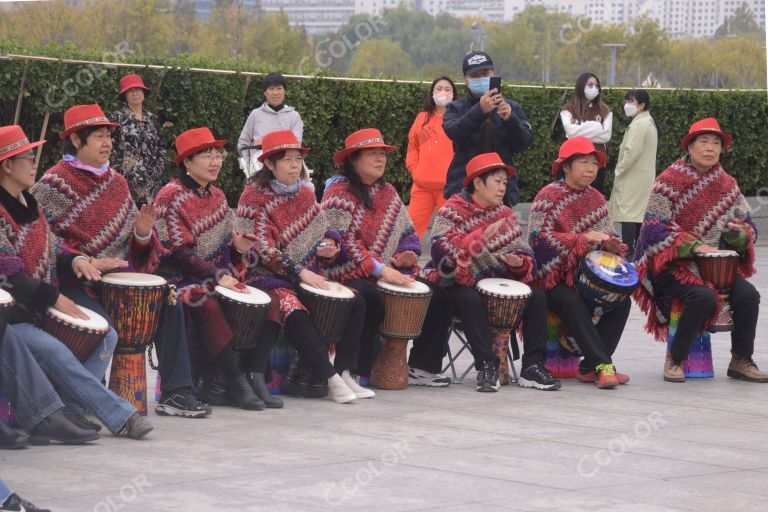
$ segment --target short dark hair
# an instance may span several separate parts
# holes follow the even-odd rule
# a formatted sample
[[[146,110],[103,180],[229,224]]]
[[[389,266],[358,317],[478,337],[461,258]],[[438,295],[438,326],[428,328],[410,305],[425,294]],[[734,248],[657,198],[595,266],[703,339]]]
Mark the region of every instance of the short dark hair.
[[[279,85],[284,87],[282,88],[287,88],[285,79],[281,74],[277,73],[270,73],[265,75],[261,82],[262,91],[266,91],[270,87]]]
[[[100,129],[104,128],[104,126],[89,126],[70,134],[76,136],[84,147],[87,143],[88,137],[94,132]],[[63,153],[74,156],[77,156],[77,149],[68,135],[63,141],[64,146],[63,149]]]
[[[484,173],[478,176],[482,181],[485,185],[487,182],[487,180],[490,176],[502,171],[506,177],[506,170],[502,168],[498,168]],[[467,191],[471,194],[475,193],[474,179],[467,185]]]

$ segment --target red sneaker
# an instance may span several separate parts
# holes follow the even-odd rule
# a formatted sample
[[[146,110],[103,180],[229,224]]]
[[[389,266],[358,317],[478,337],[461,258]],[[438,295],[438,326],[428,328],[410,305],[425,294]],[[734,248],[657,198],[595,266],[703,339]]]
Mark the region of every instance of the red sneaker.
[[[615,374],[615,367],[611,364],[601,364],[596,367],[597,381],[597,387],[601,389],[610,389],[618,386],[619,384]]]
[[[626,374],[620,373],[614,368],[614,372],[616,379],[620,385],[624,385],[630,381],[630,377]]]
[[[589,371],[586,373],[582,373],[581,370],[577,373],[576,378],[577,380],[583,383],[593,383],[597,380],[597,376],[595,371]]]

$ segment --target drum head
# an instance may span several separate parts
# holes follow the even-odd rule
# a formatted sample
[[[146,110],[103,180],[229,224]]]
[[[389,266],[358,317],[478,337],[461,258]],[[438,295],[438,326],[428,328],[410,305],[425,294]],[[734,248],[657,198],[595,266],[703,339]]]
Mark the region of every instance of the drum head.
[[[424,283],[417,281],[412,282],[406,285],[399,285],[386,282],[379,279],[377,283],[378,287],[392,292],[404,294],[411,294],[418,295],[427,294],[431,292],[430,288]]]
[[[531,294],[531,288],[525,284],[521,282],[509,279],[499,278],[487,278],[479,281],[476,286],[479,291],[492,295],[498,296],[517,297],[525,296]]]
[[[705,258],[738,258],[739,256],[738,252],[731,250],[717,250],[716,252],[708,253],[704,253],[696,254],[696,257]]]
[[[97,313],[87,308],[81,306],[77,306],[90,318],[87,320],[76,318],[51,307],[47,310],[47,314],[68,324],[76,326],[80,328],[95,331],[107,331],[109,327],[107,320]]]
[[[0,289],[0,306],[7,305],[13,303],[14,301],[13,297],[6,291],[2,289]]]
[[[165,279],[159,276],[151,274],[130,272],[117,272],[104,275],[101,279],[104,283],[124,286],[147,287],[164,286],[167,282]]]
[[[250,286],[246,286],[250,293],[243,293],[226,288],[218,284],[215,288],[216,293],[235,301],[249,304],[260,305],[265,305],[270,303],[271,299],[268,294],[259,289]]]
[[[638,275],[636,269],[622,257],[605,251],[593,251],[585,256],[585,263],[588,269],[596,276],[606,282],[616,286],[629,288],[638,284]]]
[[[301,288],[311,293],[321,296],[340,299],[352,299],[354,296],[354,292],[348,287],[332,281],[327,281],[327,283],[330,287],[330,289],[326,290],[314,287],[304,283],[299,283]]]

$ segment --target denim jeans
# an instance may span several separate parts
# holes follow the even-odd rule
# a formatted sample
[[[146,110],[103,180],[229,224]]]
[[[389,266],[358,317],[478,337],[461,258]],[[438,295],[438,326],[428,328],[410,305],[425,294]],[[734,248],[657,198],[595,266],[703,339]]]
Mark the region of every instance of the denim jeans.
[[[128,403],[106,388],[101,382],[104,369],[97,376],[76,358],[68,348],[56,338],[29,323],[20,323],[11,326],[28,347],[40,366],[52,382],[58,386],[64,402],[74,410],[91,410],[107,427],[113,434],[117,434],[136,410]],[[100,355],[103,345],[98,345],[89,361],[95,357],[100,360]],[[111,333],[113,337],[112,348],[116,342],[116,335],[112,329]],[[101,362],[91,364],[101,369]],[[67,402],[70,397],[74,403]]]
[[[1,477],[0,480],[0,505],[1,505],[11,496],[12,492],[5,482]]]
[[[0,345],[0,390],[14,407],[18,423],[23,429],[30,431],[34,426],[57,410],[62,409],[64,405],[33,355],[11,326],[8,327]],[[2,503],[2,492],[0,492],[0,503]]]

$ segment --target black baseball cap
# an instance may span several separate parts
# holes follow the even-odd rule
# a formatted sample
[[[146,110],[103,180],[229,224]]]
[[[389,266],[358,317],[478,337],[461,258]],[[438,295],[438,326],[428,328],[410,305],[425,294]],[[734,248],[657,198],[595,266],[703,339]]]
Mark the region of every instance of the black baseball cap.
[[[473,51],[466,55],[463,62],[463,74],[466,75],[473,72],[481,70],[492,69],[494,68],[493,62],[491,58],[487,53],[479,51]]]

